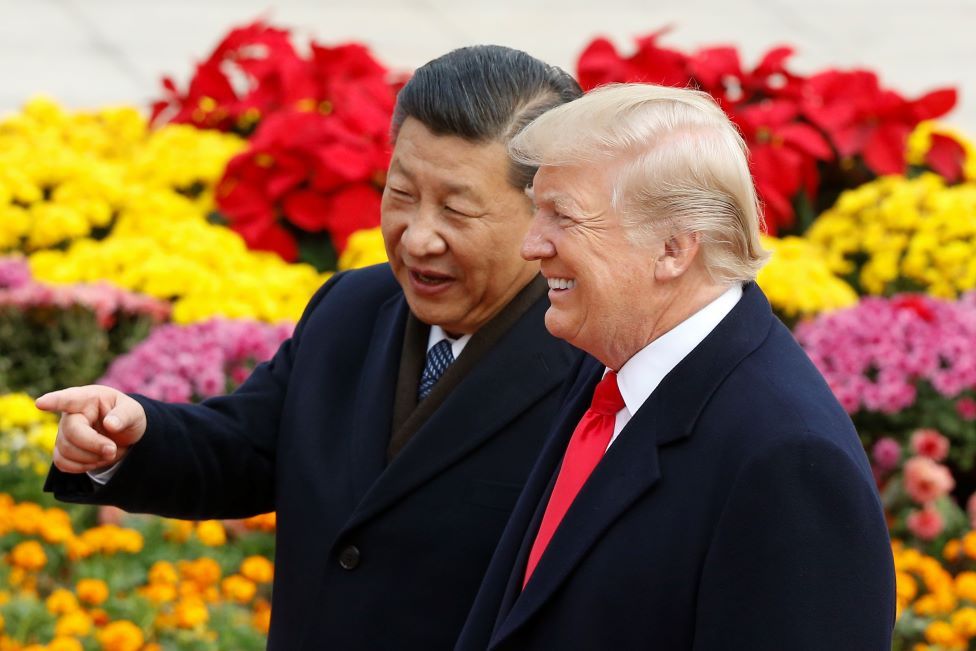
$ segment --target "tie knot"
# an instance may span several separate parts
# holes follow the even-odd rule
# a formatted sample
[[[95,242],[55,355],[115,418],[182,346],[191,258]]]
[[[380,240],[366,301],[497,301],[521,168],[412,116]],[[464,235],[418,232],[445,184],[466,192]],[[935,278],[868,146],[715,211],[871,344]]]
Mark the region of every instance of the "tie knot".
[[[617,375],[614,371],[609,371],[598,384],[595,390],[590,408],[591,410],[604,415],[614,415],[624,407],[625,403],[620,392],[617,382]]]

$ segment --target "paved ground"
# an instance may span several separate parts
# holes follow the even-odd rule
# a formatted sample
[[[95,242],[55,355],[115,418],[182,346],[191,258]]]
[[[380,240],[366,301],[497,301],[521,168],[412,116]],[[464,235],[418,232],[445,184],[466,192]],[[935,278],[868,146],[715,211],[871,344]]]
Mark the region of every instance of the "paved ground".
[[[806,72],[829,66],[865,66],[877,70],[888,85],[911,95],[948,84],[960,88],[963,98],[949,120],[976,135],[976,0],[343,0],[0,0],[0,113],[13,109],[31,94],[45,91],[71,106],[84,107],[123,102],[145,104],[157,91],[159,77],[165,73],[185,80],[194,61],[206,55],[228,28],[263,15],[326,43],[354,39],[367,43],[387,65],[410,69],[456,46],[491,41],[523,49],[572,70],[578,54],[591,37],[603,33],[625,47],[631,38],[669,24],[675,27],[667,42],[686,48],[719,43],[739,44],[749,63],[770,46],[787,43],[797,46],[796,68]]]

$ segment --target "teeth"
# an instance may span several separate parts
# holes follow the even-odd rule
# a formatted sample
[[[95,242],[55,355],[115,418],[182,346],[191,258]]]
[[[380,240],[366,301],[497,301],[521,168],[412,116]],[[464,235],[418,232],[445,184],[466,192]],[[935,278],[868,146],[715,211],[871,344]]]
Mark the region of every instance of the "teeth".
[[[560,290],[573,289],[576,285],[576,279],[554,278],[548,278],[549,289]]]

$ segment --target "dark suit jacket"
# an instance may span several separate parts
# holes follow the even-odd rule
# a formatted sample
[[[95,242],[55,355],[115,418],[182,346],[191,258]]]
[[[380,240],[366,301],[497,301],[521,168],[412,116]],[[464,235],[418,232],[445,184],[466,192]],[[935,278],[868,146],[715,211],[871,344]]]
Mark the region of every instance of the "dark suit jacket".
[[[61,500],[116,505],[133,512],[150,512],[181,518],[236,518],[277,509],[276,571],[269,648],[291,651],[297,649],[444,649],[453,646],[494,548],[560,403],[560,388],[580,354],[546,332],[543,321],[547,299],[536,300],[450,391],[439,383],[429,399],[441,402],[423,422],[406,418],[416,432],[389,464],[387,457],[408,306],[387,265],[335,275],[312,299],[293,336],[233,394],[196,405],[168,405],[139,397],[148,414],[148,430],[104,488],[94,491],[88,477],[52,471],[47,486]],[[460,365],[476,341],[477,333],[455,364]]]
[[[587,407],[604,367],[593,359],[585,362],[496,551],[457,648],[467,650],[580,649],[652,649],[656,651],[889,651],[895,599],[893,563],[883,514],[866,457],[850,421],[790,332],[775,319],[762,292],[751,283],[732,313],[663,380],[613,443],[566,514],[525,589],[521,590],[526,561],[569,437]]]

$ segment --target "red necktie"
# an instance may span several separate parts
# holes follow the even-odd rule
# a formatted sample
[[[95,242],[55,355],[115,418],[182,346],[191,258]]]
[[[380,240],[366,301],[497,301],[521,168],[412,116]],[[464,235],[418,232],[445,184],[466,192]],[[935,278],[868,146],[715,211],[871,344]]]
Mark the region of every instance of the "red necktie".
[[[604,454],[612,437],[617,412],[625,406],[617,384],[616,373],[609,371],[595,389],[591,404],[574,431],[566,450],[563,461],[539,529],[528,558],[523,587],[528,583],[529,579],[567,510]]]

